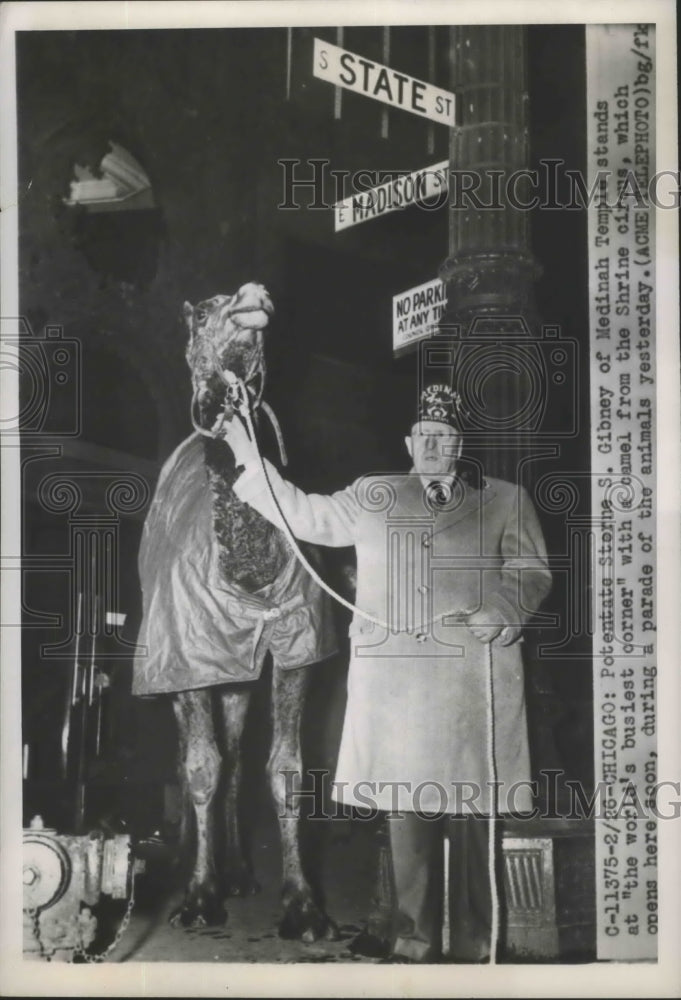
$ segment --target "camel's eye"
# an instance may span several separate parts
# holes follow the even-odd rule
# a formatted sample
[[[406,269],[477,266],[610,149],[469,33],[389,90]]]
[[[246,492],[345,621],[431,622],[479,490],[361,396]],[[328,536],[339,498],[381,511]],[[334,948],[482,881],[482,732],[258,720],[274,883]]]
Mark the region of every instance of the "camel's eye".
[[[205,322],[208,312],[205,308],[198,307],[195,309],[194,316],[196,322],[201,324]]]

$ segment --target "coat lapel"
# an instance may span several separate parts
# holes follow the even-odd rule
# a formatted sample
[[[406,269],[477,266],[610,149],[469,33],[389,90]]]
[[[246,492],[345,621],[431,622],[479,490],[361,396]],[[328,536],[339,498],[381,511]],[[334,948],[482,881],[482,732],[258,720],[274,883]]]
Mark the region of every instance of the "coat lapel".
[[[458,479],[451,505],[436,514],[433,527],[433,535],[439,534],[479,510],[496,497],[496,491],[488,482],[483,481],[483,489],[476,488],[464,481]]]
[[[404,479],[398,491],[399,504],[398,508],[400,517],[432,520],[434,515],[426,500],[422,482],[419,475],[413,471],[404,475]]]

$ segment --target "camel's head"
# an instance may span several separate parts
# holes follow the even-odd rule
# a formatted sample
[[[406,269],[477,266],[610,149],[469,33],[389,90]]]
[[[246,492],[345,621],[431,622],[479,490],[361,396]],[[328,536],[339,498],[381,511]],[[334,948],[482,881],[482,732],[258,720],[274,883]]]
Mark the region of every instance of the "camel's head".
[[[264,386],[265,373],[263,333],[273,309],[269,294],[261,284],[246,283],[233,295],[217,295],[194,306],[185,301],[184,315],[189,334],[186,356],[190,368],[197,409],[195,415],[202,427],[210,429],[224,407],[227,418],[231,417],[233,410],[225,401],[228,390],[221,373],[226,369],[233,372],[245,383],[254,406],[258,406]]]

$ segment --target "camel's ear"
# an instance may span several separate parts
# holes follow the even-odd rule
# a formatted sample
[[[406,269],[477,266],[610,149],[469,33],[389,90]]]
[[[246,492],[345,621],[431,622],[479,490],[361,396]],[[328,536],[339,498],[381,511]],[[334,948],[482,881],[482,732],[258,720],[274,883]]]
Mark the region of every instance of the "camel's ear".
[[[189,334],[190,342],[193,338],[193,320],[194,310],[192,305],[186,300],[183,305],[183,313],[185,324]]]

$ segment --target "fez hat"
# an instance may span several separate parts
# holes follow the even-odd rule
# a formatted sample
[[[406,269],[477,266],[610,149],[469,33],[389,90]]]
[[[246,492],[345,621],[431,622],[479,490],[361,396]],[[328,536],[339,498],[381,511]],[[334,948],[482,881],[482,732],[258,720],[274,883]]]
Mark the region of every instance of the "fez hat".
[[[431,421],[443,423],[457,430],[461,430],[462,403],[460,395],[446,384],[432,384],[421,391],[417,421]]]

